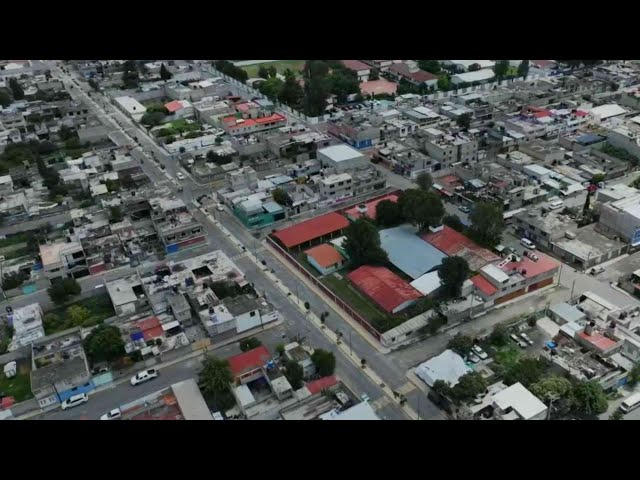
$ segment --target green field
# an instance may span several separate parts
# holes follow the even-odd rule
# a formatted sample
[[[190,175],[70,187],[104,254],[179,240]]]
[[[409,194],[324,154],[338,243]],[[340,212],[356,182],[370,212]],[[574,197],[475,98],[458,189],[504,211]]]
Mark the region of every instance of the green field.
[[[305,61],[303,60],[281,60],[283,61],[269,62],[261,64],[257,64],[246,66],[241,67],[249,74],[249,78],[253,78],[258,77],[258,72],[259,68],[263,65],[267,67],[274,66],[276,67],[278,73],[284,74],[285,70],[290,69],[296,73],[300,71],[304,65]]]
[[[14,397],[16,403],[18,403],[33,397],[30,386],[30,373],[27,371],[26,373],[20,372],[15,377],[8,379],[3,375],[0,378],[0,392],[2,392],[8,396]]]

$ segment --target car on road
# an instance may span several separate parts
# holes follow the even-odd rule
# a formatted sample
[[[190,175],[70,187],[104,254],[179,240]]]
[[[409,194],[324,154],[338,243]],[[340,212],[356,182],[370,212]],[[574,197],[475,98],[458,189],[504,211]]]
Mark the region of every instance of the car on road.
[[[62,410],[66,410],[66,409],[75,407],[88,402],[89,398],[86,393],[81,393],[83,394],[74,395],[62,402],[61,406]]]
[[[100,420],[113,420],[121,417],[121,412],[119,408],[116,408],[106,413],[100,417]]]
[[[474,345],[473,347],[473,351],[479,358],[483,360],[488,358],[488,354],[478,345]]]
[[[601,266],[596,266],[591,269],[589,273],[591,274],[589,275],[595,276],[605,271],[605,268]]]
[[[184,180],[186,178],[184,174],[180,172],[177,172],[176,177],[180,180]]]
[[[465,205],[462,205],[458,206],[458,209],[464,213],[467,213],[467,215],[470,211],[469,207],[468,207]]]
[[[526,238],[521,238],[520,242],[522,246],[526,247],[524,248],[532,249],[532,250],[536,248],[535,244],[528,239]]]
[[[132,377],[130,381],[131,385],[135,386],[140,384],[158,377],[159,373],[155,368],[149,368],[151,369],[144,370],[138,373]]]
[[[224,207],[222,203],[217,203],[216,205],[216,209],[219,211],[224,211]]]

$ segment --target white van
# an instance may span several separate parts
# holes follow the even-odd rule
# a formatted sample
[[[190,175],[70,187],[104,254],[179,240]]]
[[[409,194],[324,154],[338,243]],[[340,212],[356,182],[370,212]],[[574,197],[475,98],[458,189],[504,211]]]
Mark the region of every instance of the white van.
[[[552,201],[548,204],[548,208],[551,210],[562,208],[563,206],[564,205],[562,200],[554,200],[556,201]]]
[[[535,244],[528,239],[526,238],[522,238],[520,242],[522,246],[523,246],[529,249],[536,249]]]

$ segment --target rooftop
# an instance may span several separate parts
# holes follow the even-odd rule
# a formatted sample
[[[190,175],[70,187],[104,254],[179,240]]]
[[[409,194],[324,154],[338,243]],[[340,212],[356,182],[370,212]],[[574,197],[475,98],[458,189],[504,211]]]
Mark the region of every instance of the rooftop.
[[[282,242],[287,248],[291,248],[329,234],[336,232],[345,228],[349,225],[349,221],[343,216],[335,212],[331,212],[280,230],[274,233],[273,236]]]
[[[458,354],[448,349],[443,352],[439,355],[430,359],[416,367],[415,374],[431,387],[432,387],[436,380],[442,380],[449,383],[451,386],[455,386],[463,375],[471,372],[472,370]]]
[[[368,402],[361,402],[348,409],[339,412],[334,410],[326,413],[320,416],[320,420],[351,420],[349,421],[358,420],[380,420],[374,410]]]
[[[619,342],[613,340],[594,330],[590,335],[583,331],[577,334],[577,336],[595,347],[598,351],[605,351],[614,346]]]
[[[504,412],[513,409],[521,419],[528,420],[533,418],[545,412],[548,408],[544,404],[520,383],[518,382],[497,393],[493,397],[494,403]]]
[[[236,377],[259,368],[267,364],[272,358],[272,357],[267,348],[263,344],[261,346],[243,353],[228,358],[228,362],[233,376]]]
[[[398,199],[398,196],[394,194],[390,194],[380,198],[364,203],[364,209],[357,205],[343,212],[350,218],[354,220],[359,218],[363,215],[375,221],[376,216],[376,212],[377,206],[380,202],[387,200],[391,201],[395,203]]]
[[[332,161],[337,163],[361,158],[363,154],[357,150],[347,145],[343,144],[338,144],[340,145],[336,145],[323,148],[317,151],[327,157]]]
[[[326,268],[330,267],[342,261],[343,259],[342,255],[332,246],[328,244],[322,244],[305,251],[305,255],[312,257],[321,267]]]
[[[353,283],[387,312],[391,312],[406,302],[414,300],[422,296],[418,291],[397,275],[384,267],[374,267],[365,265],[358,268],[347,275],[348,279]]]
[[[368,65],[359,60],[341,60],[340,62],[348,69],[354,71],[359,71],[370,70],[371,67]]]
[[[407,225],[403,225],[398,227],[381,230],[380,234],[381,246],[388,254],[390,262],[410,277],[415,279],[430,271],[441,264],[446,255],[416,235],[417,230],[413,226]]]
[[[471,270],[476,271],[483,266],[490,262],[497,261],[500,257],[492,252],[480,246],[461,233],[445,225],[440,231],[424,234],[420,237],[449,256],[455,255],[464,258],[469,264]]]
[[[78,242],[59,242],[51,244],[41,244],[39,248],[43,266],[53,265],[61,262],[61,255],[67,252],[72,252],[81,251],[83,246]]]

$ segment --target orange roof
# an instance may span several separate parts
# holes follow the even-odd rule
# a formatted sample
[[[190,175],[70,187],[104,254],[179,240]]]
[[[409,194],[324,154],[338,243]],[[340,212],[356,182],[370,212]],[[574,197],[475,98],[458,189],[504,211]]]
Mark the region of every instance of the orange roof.
[[[584,331],[578,334],[579,337],[591,344],[599,350],[601,351],[605,351],[609,348],[613,347],[617,342],[605,336],[598,332],[593,331],[591,335],[586,334]]]
[[[466,236],[447,226],[443,226],[443,229],[437,232],[424,234],[420,237],[424,240],[440,250],[450,256],[460,256],[466,258],[470,265],[472,270],[476,270],[489,263],[500,259],[500,257],[492,252],[478,245]]]
[[[222,119],[223,123],[229,124],[227,128],[237,128],[248,127],[253,126],[257,124],[263,124],[271,122],[286,121],[286,117],[276,113],[269,116],[252,119],[250,118],[238,123],[239,118],[234,115],[229,116]]]
[[[317,380],[307,383],[306,387],[311,394],[316,394],[338,383],[338,381],[334,374],[330,376],[323,377]]]
[[[398,196],[394,194],[391,194],[366,203],[367,211],[363,214],[374,221],[376,218],[377,207],[379,203],[383,201],[388,200],[395,203],[398,201]],[[354,207],[347,210],[344,213],[354,220],[360,218],[362,214],[355,205]]]
[[[240,354],[230,357],[228,361],[233,376],[236,377],[245,373],[256,369],[268,363],[271,359],[271,355],[268,350],[263,344],[261,346]]]
[[[342,255],[332,246],[328,244],[322,244],[305,251],[305,255],[312,257],[321,267],[325,268],[330,267],[342,261],[343,259]]]
[[[483,293],[488,296],[490,296],[497,292],[497,288],[494,286],[486,279],[482,275],[478,274],[470,279],[473,284]]]
[[[360,83],[360,90],[363,95],[375,95],[386,94],[391,95],[396,93],[399,84],[383,79],[375,80]]]
[[[369,70],[371,67],[368,65],[364,63],[359,60],[341,60],[341,62],[347,69],[358,72],[359,71]]]
[[[164,105],[167,110],[171,113],[173,113],[183,108],[183,103],[177,100],[173,101],[168,103]]]
[[[160,326],[160,322],[158,318],[159,317],[153,316],[148,318],[140,320],[137,322],[137,326],[143,331],[154,328]]]
[[[278,231],[272,235],[279,240],[288,248],[294,247],[315,239],[341,230],[345,228],[349,225],[349,221],[343,216],[335,212],[331,212],[327,214],[322,215]]]
[[[347,277],[363,292],[387,312],[391,312],[404,303],[422,297],[421,293],[414,288],[401,278],[390,270],[385,267],[374,267],[365,265],[351,272]]]

